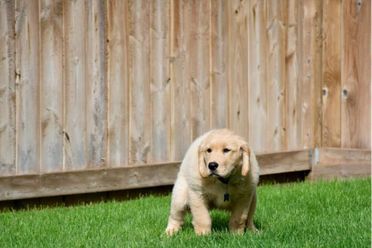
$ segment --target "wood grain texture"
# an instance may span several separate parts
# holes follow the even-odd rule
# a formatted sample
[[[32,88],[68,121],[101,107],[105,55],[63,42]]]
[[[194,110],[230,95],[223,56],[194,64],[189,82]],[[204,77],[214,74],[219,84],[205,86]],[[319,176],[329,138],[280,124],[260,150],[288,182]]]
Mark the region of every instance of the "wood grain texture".
[[[115,168],[90,169],[79,171],[59,173],[49,173],[41,175],[29,175],[13,177],[0,177],[0,200],[10,200],[26,198],[78,194],[83,193],[108,191],[149,187],[172,185],[175,181],[180,166],[180,162],[174,162],[170,163],[161,163]],[[282,153],[265,154],[257,155],[261,170],[261,175],[266,175],[296,171],[309,171],[311,167],[309,161],[309,149],[302,151],[294,151],[281,154]]]
[[[40,55],[40,101],[41,141],[40,162],[43,166],[41,169],[42,172],[63,171],[63,144],[64,140],[63,129],[63,6],[62,1],[46,0],[40,1],[40,40],[41,44]]]
[[[39,75],[40,63],[40,58],[39,49],[40,45],[39,34],[39,4],[37,0],[17,0],[15,4],[15,10],[16,58],[16,132],[17,136],[16,140],[17,144],[17,174],[22,174],[35,173],[40,171],[39,163],[40,159],[39,153],[40,149],[40,105],[39,101],[40,79]]]
[[[151,44],[150,51],[150,71],[151,88],[152,130],[151,145],[152,161],[155,162],[169,161],[170,157],[170,145],[171,121],[170,112],[171,108],[170,95],[170,59],[169,61],[170,53],[170,2],[162,0],[151,1],[150,8],[151,8],[150,29],[150,39]]]
[[[225,128],[228,124],[228,104],[229,100],[228,73],[228,6],[228,2],[223,0],[218,0],[216,1],[211,1],[211,36],[210,40],[211,46],[210,50],[211,64],[211,111],[211,128]]]
[[[319,146],[321,141],[321,90],[321,75],[322,61],[321,57],[322,47],[321,22],[322,12],[322,1],[316,0],[312,1],[304,1],[302,4],[303,9],[302,36],[302,48],[301,65],[302,69],[300,81],[301,85],[302,111],[301,115],[302,123],[302,135],[302,146],[305,148]]]
[[[0,177],[0,200],[9,200],[49,196],[66,195],[94,192],[98,192],[159,186],[172,185],[176,178],[180,166],[180,162],[174,162],[170,163],[162,163],[116,168],[111,168],[91,169],[71,172],[57,173],[49,173],[41,175],[31,175]],[[274,153],[256,154],[260,169],[260,175],[270,175],[293,172],[311,172],[308,179],[317,179],[361,176],[365,177],[370,175],[370,163],[371,161],[370,150],[346,149],[337,149],[325,148],[317,151],[322,164],[312,165],[312,156],[316,152],[311,149]],[[332,163],[323,163],[329,161]],[[342,162],[338,164],[336,162]]]
[[[371,173],[371,168],[370,163],[365,164],[361,164],[357,163],[358,164],[339,164],[327,165],[323,165],[316,167],[315,166],[309,175],[308,174],[307,180],[334,180],[338,179],[359,178],[366,178],[370,177]]]
[[[190,73],[186,82],[190,84],[191,102],[191,130],[192,140],[209,130],[210,126],[210,58],[209,60],[210,52],[210,22],[211,10],[210,1],[206,0],[190,0],[190,9],[186,13],[186,21],[190,27],[190,36],[186,37],[188,52],[188,58],[186,63],[189,63]]]
[[[311,171],[311,165],[310,161],[311,157],[311,150],[299,150],[297,151],[293,151],[274,153],[261,154],[257,154],[257,160],[260,167],[260,175],[266,175],[282,173],[290,172],[303,171]]]
[[[65,82],[64,105],[64,162],[66,170],[78,170],[86,167],[88,159],[87,156],[86,110],[87,73],[86,55],[87,27],[87,9],[86,1],[64,1],[64,30],[65,35],[64,40],[64,78]]]
[[[105,25],[106,15],[105,2],[102,0],[93,0],[91,1],[87,1],[87,28],[86,33],[87,37],[86,42],[86,109],[86,129],[87,135],[86,139],[87,153],[87,162],[89,167],[101,167],[106,165],[107,145],[107,96],[106,73],[106,23]]]
[[[14,1],[0,1],[0,79],[0,175],[14,175],[16,172],[16,138],[15,95],[15,37],[14,22],[15,24]]]
[[[78,171],[59,173],[49,173],[38,175],[28,175],[12,177],[0,177],[0,200],[9,200],[30,198],[63,195],[67,195],[83,193],[90,193],[116,190],[141,188],[148,187],[153,187],[173,184],[179,168],[179,163],[165,163],[163,164],[154,164],[150,166],[146,165],[131,167],[112,168],[88,169],[82,171]]]
[[[116,167],[126,165],[128,164],[129,150],[129,84],[128,53],[128,8],[127,1],[117,0],[108,1],[108,11],[107,15],[108,21],[108,28],[107,32],[108,46],[108,93],[108,149],[107,162],[109,167]]]
[[[292,150],[301,147],[302,138],[301,137],[301,115],[302,109],[300,92],[301,88],[301,69],[300,65],[302,52],[301,54],[302,41],[301,37],[302,9],[301,1],[295,0],[288,0],[288,7],[286,39],[286,52],[285,56],[286,68],[285,77],[287,82],[286,95],[286,123],[287,149]]]
[[[370,164],[371,160],[371,151],[366,149],[355,149],[333,148],[319,148],[319,157],[318,164],[323,165],[328,165],[349,164],[347,163],[354,164]]]
[[[287,14],[287,2],[273,0],[267,2],[267,18],[266,22],[267,32],[267,50],[268,54],[267,67],[267,81],[265,81],[267,93],[267,126],[266,131],[267,139],[271,141],[267,144],[266,149],[273,152],[283,150],[285,150],[287,146],[286,121],[286,95],[287,91],[286,78],[286,50]]]
[[[266,1],[250,1],[248,8],[248,33],[249,37],[248,41],[249,51],[249,65],[248,69],[249,83],[249,93],[248,97],[249,101],[248,105],[249,111],[249,141],[254,150],[258,152],[263,152],[267,149],[269,142],[266,134],[267,124],[267,92],[266,88],[267,76],[266,71],[267,61],[267,50],[266,21]]]
[[[190,1],[172,0],[171,5],[171,57],[171,83],[173,86],[171,90],[171,98],[172,104],[171,117],[172,115],[171,123],[172,127],[171,140],[171,160],[174,161],[181,160],[192,140],[191,125],[190,99],[191,91],[189,82],[190,66],[188,62],[189,53],[185,37],[189,37],[192,26],[188,21],[186,13],[191,12]]]
[[[371,1],[352,0],[354,1],[343,1],[342,18],[342,75],[341,82],[342,86],[341,115],[341,146],[345,148],[371,148],[371,58],[365,55],[371,54],[371,31],[369,26],[371,22]]]
[[[45,0],[2,0],[0,4],[0,172],[9,175],[80,170],[102,167],[119,167],[181,160],[193,139],[211,128],[228,127],[245,137],[256,152],[281,152],[325,146],[364,148],[370,149],[371,131],[371,94],[370,90],[371,68],[370,56],[371,52],[370,1],[364,0],[285,0],[281,1],[267,0],[152,0],[108,0],[55,1]]]
[[[322,54],[323,58],[322,65],[322,126],[322,146],[335,147],[340,147],[341,143],[341,7],[342,5],[340,0],[328,0],[323,2],[323,47]]]
[[[130,94],[130,129],[129,164],[142,164],[146,162],[150,159],[151,140],[151,123],[147,120],[151,120],[150,93],[150,55],[149,51],[150,47],[150,7],[145,0],[133,0],[128,3],[129,24],[128,28],[129,34],[129,72]]]
[[[229,38],[228,54],[229,82],[229,128],[231,129],[245,138],[248,139],[249,135],[249,131],[247,124],[249,119],[248,98],[248,58],[248,18],[247,13],[249,6],[248,7],[249,1],[237,1],[228,1],[228,8],[227,8],[229,20],[228,32]]]

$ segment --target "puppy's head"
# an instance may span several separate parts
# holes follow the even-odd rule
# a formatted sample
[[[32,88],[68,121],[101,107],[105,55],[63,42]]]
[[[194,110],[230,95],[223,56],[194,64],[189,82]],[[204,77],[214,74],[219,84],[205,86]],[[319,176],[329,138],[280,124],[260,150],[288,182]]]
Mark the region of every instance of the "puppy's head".
[[[199,172],[202,177],[216,176],[217,177],[227,179],[233,174],[240,170],[241,176],[247,176],[249,169],[249,155],[250,151],[246,142],[242,138],[231,133],[217,132],[211,132],[201,144],[199,148]]]

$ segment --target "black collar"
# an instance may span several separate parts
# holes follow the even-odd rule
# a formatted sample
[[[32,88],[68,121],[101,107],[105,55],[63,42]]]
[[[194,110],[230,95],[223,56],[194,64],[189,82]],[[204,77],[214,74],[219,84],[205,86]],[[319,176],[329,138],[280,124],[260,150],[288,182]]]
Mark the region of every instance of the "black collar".
[[[222,183],[227,185],[229,181],[229,178],[218,177],[218,180]]]

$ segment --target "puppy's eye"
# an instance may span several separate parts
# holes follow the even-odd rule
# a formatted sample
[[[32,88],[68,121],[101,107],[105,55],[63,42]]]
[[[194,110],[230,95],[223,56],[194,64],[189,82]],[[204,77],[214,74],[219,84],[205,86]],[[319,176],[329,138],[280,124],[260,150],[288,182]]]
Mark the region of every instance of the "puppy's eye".
[[[211,147],[210,149],[209,147],[207,150],[208,153],[211,153],[212,151]]]
[[[223,153],[227,153],[231,151],[230,149],[226,148],[224,148],[223,151]]]

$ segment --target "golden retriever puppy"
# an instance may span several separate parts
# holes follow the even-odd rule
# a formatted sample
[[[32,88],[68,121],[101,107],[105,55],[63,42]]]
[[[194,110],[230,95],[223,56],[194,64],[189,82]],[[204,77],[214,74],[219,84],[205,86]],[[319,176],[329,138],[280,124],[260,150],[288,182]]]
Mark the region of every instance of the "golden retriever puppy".
[[[211,218],[208,211],[212,208],[217,208],[224,209],[231,212],[229,224],[229,228],[232,233],[244,234],[245,227],[255,232],[256,229],[253,222],[253,217],[256,206],[256,189],[259,177],[259,168],[255,155],[243,138],[226,129],[211,130],[197,139],[193,142],[186,153],[181,165],[173,190],[172,195],[170,214],[166,230],[166,234],[170,236],[179,231],[183,223],[185,212],[190,208],[192,216],[194,229],[197,235],[203,235],[211,233]]]

